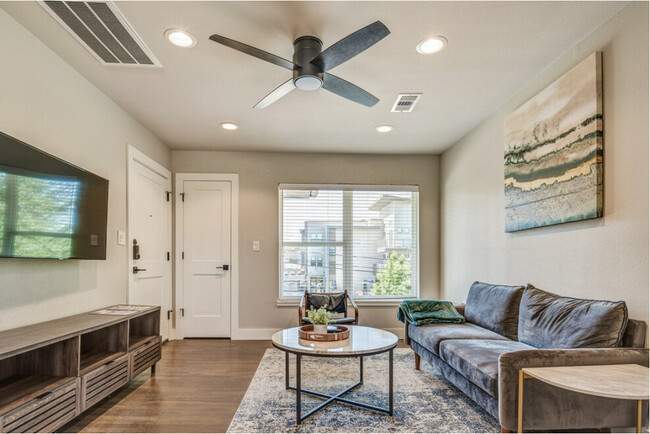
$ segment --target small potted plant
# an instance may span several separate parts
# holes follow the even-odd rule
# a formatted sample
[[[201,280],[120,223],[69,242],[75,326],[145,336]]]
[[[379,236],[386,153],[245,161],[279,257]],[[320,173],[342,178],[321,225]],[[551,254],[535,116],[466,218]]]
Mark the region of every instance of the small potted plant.
[[[323,334],[327,334],[327,326],[330,321],[333,314],[324,308],[320,308],[317,310],[313,309],[308,310],[307,313],[309,321],[313,324],[314,329],[314,333]]]

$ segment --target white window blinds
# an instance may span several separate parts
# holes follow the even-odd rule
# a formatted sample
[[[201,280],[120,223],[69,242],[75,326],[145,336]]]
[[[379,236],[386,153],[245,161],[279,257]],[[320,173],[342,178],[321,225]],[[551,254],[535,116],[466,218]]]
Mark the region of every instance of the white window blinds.
[[[415,186],[373,186],[281,184],[279,189],[280,211],[280,298],[288,298],[301,295],[305,290],[327,292],[348,290],[355,298],[399,298],[417,296],[419,292],[418,207],[418,192]]]

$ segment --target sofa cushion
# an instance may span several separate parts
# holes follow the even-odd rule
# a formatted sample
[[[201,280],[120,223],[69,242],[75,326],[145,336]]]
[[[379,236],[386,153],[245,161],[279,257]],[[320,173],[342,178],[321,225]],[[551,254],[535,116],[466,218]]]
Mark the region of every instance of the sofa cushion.
[[[533,349],[533,347],[519,342],[508,340],[491,340],[477,339],[455,340],[451,339],[440,342],[440,358],[474,384],[495,398],[498,398],[498,359],[501,354],[507,352],[528,349]]]
[[[528,344],[538,348],[553,348],[557,349],[576,348],[611,348],[619,346],[626,328],[628,317],[626,304],[622,301],[603,301],[563,297],[546,292],[529,285],[525,291],[520,305],[518,338],[520,342]]]
[[[506,338],[496,333],[473,324],[467,323],[459,324],[444,323],[440,324],[432,324],[420,326],[409,324],[408,333],[410,338],[439,357],[439,346],[442,341],[448,339],[477,339],[506,340]]]
[[[517,339],[518,318],[519,312],[519,306],[524,287],[522,286],[511,286],[495,285],[479,282],[474,282],[471,287],[467,299],[464,314],[467,321],[485,328],[514,340]]]

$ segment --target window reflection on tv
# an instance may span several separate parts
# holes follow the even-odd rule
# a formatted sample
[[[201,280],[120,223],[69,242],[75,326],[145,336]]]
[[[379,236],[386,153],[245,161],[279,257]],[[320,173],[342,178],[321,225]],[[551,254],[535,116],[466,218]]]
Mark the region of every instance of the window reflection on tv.
[[[105,259],[108,185],[108,181],[40,151],[0,132],[0,257],[72,259]]]

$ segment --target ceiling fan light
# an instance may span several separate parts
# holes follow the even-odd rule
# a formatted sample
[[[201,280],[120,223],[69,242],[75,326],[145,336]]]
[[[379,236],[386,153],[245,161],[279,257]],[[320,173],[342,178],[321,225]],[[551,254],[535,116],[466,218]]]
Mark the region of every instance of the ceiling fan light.
[[[416,49],[420,54],[432,54],[438,52],[442,50],[446,47],[447,43],[447,39],[441,36],[432,36],[434,37],[429,37],[422,40],[417,44]]]
[[[294,81],[295,86],[299,89],[302,90],[310,91],[319,89],[323,83],[319,77],[310,75],[298,76]]]
[[[168,29],[164,34],[166,40],[172,44],[179,47],[185,48],[189,48],[193,47],[197,44],[197,40],[194,36],[187,32],[179,29]]]

